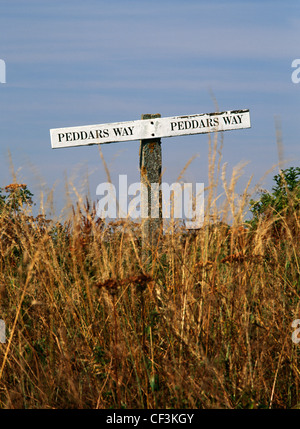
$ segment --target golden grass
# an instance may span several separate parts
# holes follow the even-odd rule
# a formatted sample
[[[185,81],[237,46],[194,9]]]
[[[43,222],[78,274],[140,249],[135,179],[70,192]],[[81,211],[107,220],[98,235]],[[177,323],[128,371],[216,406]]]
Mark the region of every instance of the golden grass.
[[[94,209],[87,203],[78,205],[65,223],[45,222],[43,215],[35,219],[22,212],[13,216],[3,210],[0,216],[0,317],[7,325],[7,342],[0,345],[0,408],[11,408],[293,408],[299,403],[299,346],[291,341],[292,320],[299,318],[300,268],[299,213],[295,213],[291,228],[291,219],[284,219],[286,225],[280,238],[272,236],[272,222],[269,218],[251,232],[245,227],[244,218],[249,199],[248,187],[239,199],[234,191],[240,170],[235,169],[228,184],[217,157],[221,150],[213,142],[210,156],[211,166],[217,165],[217,172],[211,168],[204,227],[195,232],[186,231],[180,226],[165,233],[148,260],[142,258],[140,226],[126,221],[104,224],[96,219]],[[227,198],[222,209],[217,209],[216,182],[222,179]],[[229,217],[233,226],[227,226]]]

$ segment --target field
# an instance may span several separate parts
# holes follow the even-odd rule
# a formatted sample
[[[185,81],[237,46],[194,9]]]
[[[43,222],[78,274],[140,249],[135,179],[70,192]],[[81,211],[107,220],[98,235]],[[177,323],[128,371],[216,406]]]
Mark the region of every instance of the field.
[[[35,217],[12,198],[19,189],[26,189],[25,185],[12,184],[6,189],[13,203],[2,205],[0,217],[0,317],[6,324],[6,342],[0,344],[0,408],[153,408],[248,408],[298,408],[300,403],[300,345],[292,341],[292,321],[299,318],[300,268],[300,236],[299,211],[283,211],[279,217],[264,215],[253,228],[245,220],[249,199],[248,188],[239,196],[234,192],[239,172],[234,169],[230,183],[226,182],[224,172],[218,166],[211,168],[206,200],[205,226],[196,231],[186,231],[181,224],[172,224],[159,241],[157,248],[149,248],[146,257],[142,250],[140,225],[123,221],[105,223],[97,219],[93,205],[84,199],[79,201],[66,221],[59,223],[40,215]],[[216,183],[222,180],[226,196],[223,206],[217,208]],[[216,165],[215,152],[212,148],[210,163]]]

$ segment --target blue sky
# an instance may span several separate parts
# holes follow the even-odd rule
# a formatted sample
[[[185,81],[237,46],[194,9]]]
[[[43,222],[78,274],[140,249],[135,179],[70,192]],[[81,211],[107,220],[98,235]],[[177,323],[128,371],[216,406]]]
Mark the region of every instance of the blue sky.
[[[89,192],[91,199],[96,200],[96,186],[107,179],[97,146],[71,148],[55,150],[51,149],[49,130],[54,128],[133,120],[139,119],[143,113],[159,113],[163,116],[174,116],[212,112],[216,110],[214,97],[220,110],[250,109],[252,129],[223,132],[222,164],[226,163],[229,178],[233,167],[242,162],[248,162],[238,185],[240,192],[253,174],[252,187],[257,184],[268,170],[278,162],[276,139],[275,116],[280,119],[284,149],[285,167],[300,165],[300,108],[299,104],[300,84],[294,84],[291,79],[293,59],[299,58],[300,5],[298,1],[240,1],[116,0],[107,1],[1,0],[0,19],[0,58],[6,62],[6,84],[0,84],[0,148],[1,154],[0,187],[12,182],[9,153],[19,182],[28,184],[38,203],[40,193],[53,189],[57,212],[66,204],[65,191],[66,180],[73,183],[81,194]],[[208,183],[208,135],[198,135],[162,139],[164,181],[173,183],[191,157],[198,155],[185,174],[185,181]],[[102,152],[110,170],[113,183],[118,184],[118,174],[128,174],[128,183],[139,182],[139,141],[102,145]],[[272,177],[279,171],[275,168],[261,184],[269,190],[272,185]],[[76,195],[71,189],[71,198],[76,201]]]

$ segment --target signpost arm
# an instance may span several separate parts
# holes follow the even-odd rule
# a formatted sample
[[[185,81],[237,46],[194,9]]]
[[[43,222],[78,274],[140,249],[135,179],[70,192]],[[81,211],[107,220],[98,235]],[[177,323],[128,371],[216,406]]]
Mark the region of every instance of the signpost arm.
[[[142,228],[142,241],[143,255],[146,256],[147,250],[151,251],[152,249],[156,248],[161,234],[163,225],[162,214],[161,176],[162,166],[161,143],[161,138],[150,138],[140,141],[140,164],[141,198]],[[143,114],[141,119],[151,119],[160,118],[161,114]]]

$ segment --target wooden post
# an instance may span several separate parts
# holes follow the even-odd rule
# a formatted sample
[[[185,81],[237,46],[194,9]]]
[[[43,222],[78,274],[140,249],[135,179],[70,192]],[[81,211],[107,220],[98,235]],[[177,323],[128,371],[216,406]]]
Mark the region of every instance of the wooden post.
[[[163,224],[162,213],[162,198],[160,186],[161,182],[162,159],[161,152],[161,139],[159,138],[140,140],[140,163],[141,199],[142,227],[142,243],[143,255],[144,257],[154,249],[157,247],[162,231]],[[161,114],[143,114],[141,119],[151,119],[160,118]]]

